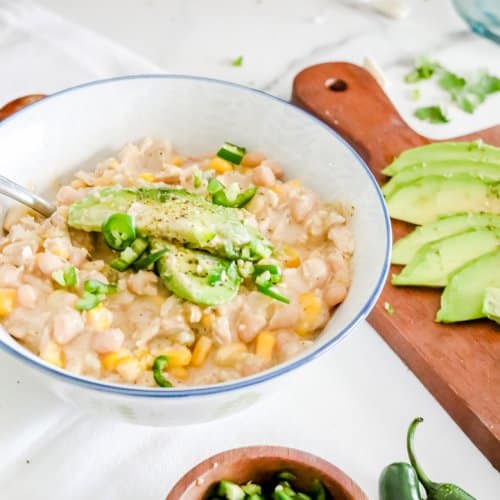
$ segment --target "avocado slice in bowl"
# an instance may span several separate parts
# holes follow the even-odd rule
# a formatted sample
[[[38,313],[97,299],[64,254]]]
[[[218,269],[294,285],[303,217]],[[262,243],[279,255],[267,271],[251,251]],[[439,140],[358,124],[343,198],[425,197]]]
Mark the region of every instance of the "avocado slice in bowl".
[[[216,205],[195,194],[179,189],[154,187],[133,189],[125,188],[102,188],[69,206],[68,223],[71,227],[87,231],[100,231],[103,224],[111,214],[123,212],[133,216],[138,231],[141,235],[161,238],[230,259],[258,260],[271,256],[272,246],[251,223],[246,210]]]

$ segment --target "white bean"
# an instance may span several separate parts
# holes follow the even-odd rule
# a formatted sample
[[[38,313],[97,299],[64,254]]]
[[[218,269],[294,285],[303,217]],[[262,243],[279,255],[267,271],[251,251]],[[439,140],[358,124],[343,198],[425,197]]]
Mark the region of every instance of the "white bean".
[[[245,305],[244,304],[238,316],[238,324],[237,328],[239,337],[241,341],[247,343],[252,342],[260,330],[264,328],[266,324],[266,320],[263,315],[259,315],[256,311]]]
[[[70,186],[66,185],[66,186],[61,187],[56,196],[57,202],[62,205],[69,205],[74,202],[82,198],[86,193],[84,190],[77,190]]]
[[[312,288],[317,288],[323,286],[327,279],[329,274],[329,270],[327,265],[323,259],[314,257],[307,260],[302,264],[302,268],[304,277],[309,283]]]
[[[59,257],[49,252],[44,252],[38,256],[37,263],[40,270],[43,274],[47,275],[51,275],[55,271],[63,267],[65,262]]]
[[[297,303],[293,303],[286,305],[281,305],[277,307],[271,319],[270,324],[271,329],[278,329],[293,328],[297,324],[301,317],[301,309]]]
[[[324,300],[329,307],[333,307],[337,305],[342,302],[345,298],[347,293],[347,288],[345,284],[336,281],[332,281],[327,287],[324,294]]]
[[[80,313],[73,309],[67,308],[55,314],[53,321],[53,338],[60,344],[65,344],[69,342],[79,334],[84,329],[84,323]]]
[[[131,274],[127,281],[127,285],[130,290],[134,293],[138,295],[148,295],[153,296],[158,294],[158,290],[157,286],[158,280],[157,276],[151,272],[142,270],[136,273]]]
[[[310,194],[305,193],[295,197],[290,200],[290,207],[293,218],[298,222],[304,221],[307,216],[311,211],[313,209],[315,202],[314,196]]]
[[[275,176],[272,170],[268,167],[263,165],[258,165],[260,166],[255,167],[252,174],[252,179],[254,183],[260,186],[268,187],[272,186],[275,182]]]
[[[22,270],[21,269],[9,264],[4,265],[0,266],[0,286],[5,287],[15,287],[19,286],[20,282],[20,278]]]
[[[36,289],[32,286],[28,284],[23,284],[18,288],[17,295],[17,300],[19,304],[23,307],[30,308],[34,308],[37,298],[37,293]]]
[[[92,347],[96,352],[100,353],[104,353],[116,351],[122,346],[124,339],[124,333],[118,328],[109,329],[95,333],[92,340]]]

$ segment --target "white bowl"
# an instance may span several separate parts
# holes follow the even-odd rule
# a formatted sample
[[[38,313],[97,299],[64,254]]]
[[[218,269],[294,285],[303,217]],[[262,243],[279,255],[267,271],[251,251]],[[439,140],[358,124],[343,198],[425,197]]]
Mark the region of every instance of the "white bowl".
[[[347,297],[311,348],[295,359],[253,376],[222,384],[184,389],[165,390],[113,384],[78,376],[49,365],[24,348],[0,328],[0,348],[39,371],[39,377],[64,399],[73,403],[83,410],[93,410],[142,424],[159,425],[185,424],[216,419],[248,406],[279,385],[288,373],[306,364],[339,342],[372,308],[381,290],[388,271],[391,243],[389,216],[376,181],[364,163],[345,141],[320,121],[286,102],[256,90],[225,82],[189,76],[147,75],[113,79],[86,84],[62,91],[30,106],[0,124],[0,143],[2,174],[26,186],[35,186],[38,192],[52,197],[59,183],[67,181],[77,168],[94,168],[97,161],[115,152],[126,143],[148,136],[170,139],[177,151],[194,154],[209,153],[226,140],[260,151],[281,163],[288,178],[299,178],[326,200],[339,199],[355,206],[353,225],[355,244],[352,284]],[[2,198],[2,205],[10,203]]]

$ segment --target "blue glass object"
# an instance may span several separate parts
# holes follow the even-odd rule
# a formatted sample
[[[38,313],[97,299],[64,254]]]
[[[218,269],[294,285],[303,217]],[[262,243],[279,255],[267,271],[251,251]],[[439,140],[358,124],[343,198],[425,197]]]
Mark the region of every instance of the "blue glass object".
[[[480,35],[488,38],[500,44],[500,0],[453,0],[453,4],[460,15],[469,25],[473,31]]]

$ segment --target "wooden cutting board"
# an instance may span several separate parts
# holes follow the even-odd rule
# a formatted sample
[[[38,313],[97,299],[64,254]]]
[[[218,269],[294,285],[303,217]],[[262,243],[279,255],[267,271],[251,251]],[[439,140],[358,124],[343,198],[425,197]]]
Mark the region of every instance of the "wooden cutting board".
[[[368,320],[385,340],[413,371],[496,468],[500,471],[500,331],[492,322],[480,321],[448,326],[434,323],[433,318],[439,306],[440,291],[420,288],[395,288],[387,282],[380,298]],[[365,160],[379,181],[384,181],[380,170],[405,149],[432,142],[427,138],[419,135],[406,125],[373,77],[362,68],[348,63],[327,63],[304,69],[294,80],[292,101],[312,113],[332,127],[350,143]],[[23,107],[44,97],[37,94],[21,97],[0,108],[0,121]],[[472,140],[480,138],[489,143],[500,146],[500,125],[455,140]],[[409,232],[413,226],[393,220],[394,239],[398,239]],[[340,90],[347,84],[345,90],[336,91],[325,88],[325,81],[334,77]],[[396,313],[391,316],[384,309],[385,301],[393,305]]]
[[[426,386],[462,429],[498,470],[500,470],[500,328],[490,321],[476,321],[453,325],[436,324],[433,320],[440,303],[440,290],[413,287],[395,288],[388,279],[378,302],[367,320]],[[433,142],[414,131],[405,123],[374,78],[364,68],[348,63],[326,63],[307,68],[296,76],[293,86],[292,102],[321,119],[345,138],[364,159],[380,183],[385,181],[381,171],[392,159],[406,149]],[[500,146],[500,125],[455,140],[472,140],[480,138],[489,144]],[[392,221],[394,241],[407,234],[414,226],[398,221]],[[385,301],[393,306],[395,311],[391,316],[384,308]],[[401,266],[392,266],[390,274],[398,271]],[[332,86],[328,79],[335,79],[336,83]]]

